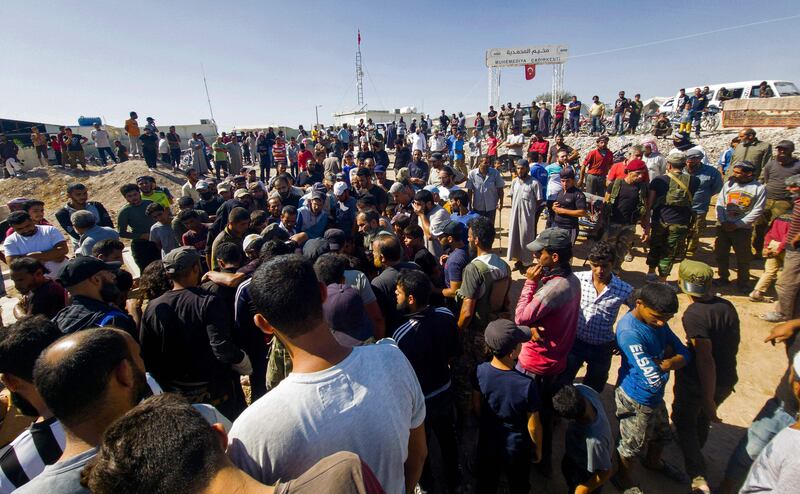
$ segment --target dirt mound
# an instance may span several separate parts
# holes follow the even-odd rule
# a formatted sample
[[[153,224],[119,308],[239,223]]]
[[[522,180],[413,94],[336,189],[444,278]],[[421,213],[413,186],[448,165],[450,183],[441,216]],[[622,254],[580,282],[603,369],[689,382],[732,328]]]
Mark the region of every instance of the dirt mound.
[[[180,196],[180,189],[186,180],[183,174],[174,172],[171,168],[159,166],[157,170],[149,170],[143,160],[131,160],[123,163],[110,165],[106,167],[88,166],[87,171],[79,170],[62,169],[55,167],[38,167],[27,173],[25,178],[0,180],[0,203],[4,204],[14,197],[36,198],[45,202],[46,217],[51,223],[56,224],[54,213],[67,202],[66,189],[69,184],[80,182],[88,187],[90,200],[100,201],[109,211],[115,220],[118,212],[125,202],[118,189],[126,183],[135,183],[137,177],[144,175],[152,175],[159,186],[167,187],[176,197]]]

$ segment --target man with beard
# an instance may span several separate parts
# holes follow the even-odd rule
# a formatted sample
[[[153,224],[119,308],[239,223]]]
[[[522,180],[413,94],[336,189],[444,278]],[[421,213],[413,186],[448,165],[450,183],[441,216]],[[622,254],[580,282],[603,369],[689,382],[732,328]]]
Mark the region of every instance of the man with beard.
[[[45,492],[74,494],[90,492],[79,484],[82,469],[94,456],[103,434],[110,424],[151,393],[146,380],[144,363],[139,355],[139,346],[130,335],[115,329],[92,329],[61,338],[44,350],[34,366],[33,373],[34,383],[46,406],[62,424],[66,438],[64,450],[57,463],[47,466],[37,477],[15,492],[28,494]]]
[[[12,403],[24,416],[36,418],[33,424],[16,438],[0,457],[0,492],[10,492],[22,486],[41,473],[45,466],[56,462],[63,452],[64,438],[64,429],[45,403],[33,383],[33,369],[37,358],[48,346],[63,336],[54,323],[43,316],[36,316],[23,319],[10,326],[0,329],[0,380],[10,390]]]
[[[389,191],[392,196],[395,205],[394,210],[395,213],[409,213],[413,212],[413,204],[414,192],[412,187],[402,182],[398,181],[393,184]]]
[[[525,247],[535,240],[537,227],[536,220],[539,204],[545,202],[539,182],[530,175],[530,167],[528,161],[524,159],[519,159],[516,164],[517,177],[513,179],[510,192],[512,202],[509,223],[509,235],[507,256],[508,260],[515,260],[515,270],[523,271],[525,266],[530,265],[533,259],[532,253]]]
[[[64,264],[68,251],[67,243],[63,236],[55,227],[47,225],[35,225],[28,212],[22,211],[16,211],[8,216],[7,220],[10,226],[14,229],[14,233],[4,239],[3,246],[6,262],[13,262],[13,260],[24,256],[40,260],[50,272],[51,279]]]
[[[223,198],[212,191],[209,183],[204,180],[199,180],[195,186],[195,188],[199,196],[199,199],[196,204],[196,209],[204,211],[207,214],[210,221],[214,221],[216,218],[216,213],[223,204],[225,202]]]
[[[716,214],[719,225],[714,249],[718,267],[719,284],[725,285],[729,283],[729,251],[733,248],[737,263],[737,289],[742,293],[749,293],[749,271],[752,254],[750,241],[754,224],[762,215],[766,198],[766,189],[754,176],[755,167],[752,163],[745,161],[733,164],[733,175],[723,186],[716,203]]]
[[[427,190],[422,190],[417,192],[414,198],[413,207],[414,211],[418,218],[418,223],[424,232],[425,246],[437,259],[442,253],[442,247],[439,241],[438,236],[442,234],[441,227],[450,220],[450,214],[434,201],[433,194]]]
[[[460,482],[460,475],[453,408],[453,395],[450,365],[460,352],[459,338],[456,319],[448,308],[430,306],[431,284],[427,276],[419,270],[403,271],[397,280],[395,292],[398,310],[404,315],[404,323],[395,332],[393,337],[400,349],[408,359],[418,379],[425,398],[426,414],[425,428],[428,450],[432,450],[434,435],[440,445],[446,482],[451,492],[456,492]],[[419,485],[427,492],[433,491],[434,483],[430,460],[426,459]]]
[[[68,202],[54,214],[63,230],[71,237],[73,249],[78,247],[80,236],[75,230],[71,222],[71,215],[77,211],[82,210],[88,210],[95,216],[97,225],[103,227],[114,227],[111,217],[102,203],[88,200],[89,195],[87,187],[81,183],[73,183],[68,186],[66,191]]]
[[[65,287],[72,297],[72,303],[59,312],[53,319],[62,333],[74,333],[88,328],[109,326],[125,330],[135,338],[139,335],[131,318],[112,304],[119,296],[115,273],[119,268],[119,264],[106,263],[94,257],[80,256],[69,260],[58,275],[58,281]]]
[[[23,297],[15,308],[14,313],[17,319],[29,315],[42,314],[49,318],[53,317],[66,305],[67,295],[63,287],[54,281],[46,277],[48,270],[40,261],[27,257],[23,257],[13,261],[10,265],[10,275],[15,287]]]
[[[214,405],[228,418],[235,419],[246,406],[243,393],[239,383],[239,376],[252,374],[252,366],[246,353],[233,343],[229,330],[231,324],[226,316],[226,309],[221,299],[200,288],[201,273],[200,254],[193,247],[181,247],[168,253],[162,261],[168,278],[173,282],[173,289],[150,302],[142,317],[141,328],[142,355],[154,377],[167,390],[179,393],[192,403],[208,403]]]
[[[358,197],[362,197],[368,194],[375,198],[377,207],[379,212],[383,212],[385,209],[388,202],[388,194],[379,186],[372,183],[372,172],[367,168],[358,168],[357,177],[354,186],[354,190]]]

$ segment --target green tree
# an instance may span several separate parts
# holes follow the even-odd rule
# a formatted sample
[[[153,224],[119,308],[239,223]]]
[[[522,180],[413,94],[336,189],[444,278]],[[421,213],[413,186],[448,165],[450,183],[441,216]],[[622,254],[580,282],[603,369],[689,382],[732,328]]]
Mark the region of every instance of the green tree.
[[[536,96],[533,101],[540,102],[538,101],[543,101],[549,104],[552,99],[552,92],[549,91]],[[561,98],[567,101],[575,95],[566,89],[562,94]]]

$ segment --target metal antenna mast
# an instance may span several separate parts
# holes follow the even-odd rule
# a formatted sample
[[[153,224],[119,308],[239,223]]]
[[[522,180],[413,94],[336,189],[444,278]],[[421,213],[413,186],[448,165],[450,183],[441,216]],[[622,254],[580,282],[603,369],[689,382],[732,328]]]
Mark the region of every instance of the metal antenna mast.
[[[208,89],[207,85],[206,76],[202,62],[201,64],[201,68],[203,76],[203,80],[209,108],[211,119],[215,124],[215,120],[211,103]]]
[[[362,57],[360,49],[361,40],[360,29],[358,31],[358,44],[356,56],[356,67],[357,89],[357,102],[359,111],[363,109],[364,105],[363,86],[363,78],[362,61]]]

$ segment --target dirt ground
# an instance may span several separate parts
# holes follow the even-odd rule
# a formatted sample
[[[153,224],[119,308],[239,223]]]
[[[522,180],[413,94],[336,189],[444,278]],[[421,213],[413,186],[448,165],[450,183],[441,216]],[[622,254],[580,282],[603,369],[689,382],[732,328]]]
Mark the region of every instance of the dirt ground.
[[[728,458],[734,446],[762,405],[772,394],[787,364],[783,346],[772,346],[762,342],[772,326],[758,319],[757,315],[770,310],[770,304],[750,302],[747,297],[731,292],[721,292],[737,306],[741,322],[741,342],[738,354],[739,382],[734,393],[718,410],[723,423],[713,425],[705,450],[709,471],[709,480],[714,486],[720,482]],[[36,197],[45,201],[47,218],[56,224],[52,213],[66,201],[65,190],[69,183],[80,181],[90,187],[90,199],[102,201],[114,218],[124,202],[118,191],[120,185],[135,181],[135,177],[146,174],[154,175],[159,185],[166,186],[177,196],[184,180],[182,176],[160,167],[156,172],[149,171],[142,161],[131,161],[106,168],[90,167],[89,172],[35,169],[23,180],[0,180],[0,204],[14,197]],[[556,429],[553,478],[549,480],[538,477],[534,479],[534,492],[564,492],[565,487],[558,471],[558,463],[563,453],[563,436],[565,428],[563,423]],[[639,470],[641,484],[646,493],[670,493],[687,492],[686,488],[654,474]],[[624,264],[623,279],[635,286],[643,284],[646,268],[642,247],[637,247],[634,262]],[[608,386],[603,394],[607,413],[616,429],[614,418],[613,389],[620,357],[615,357]],[[696,257],[714,266],[711,249],[714,239],[714,230],[711,226],[704,231],[703,245]],[[496,252],[505,257],[509,209],[507,205],[500,215],[503,227],[496,243]],[[586,269],[583,264],[591,242],[579,238],[573,263],[576,270]],[[687,296],[680,294],[681,310],[670,325],[679,337],[685,337],[680,317],[688,303]],[[666,459],[682,467],[682,456],[674,443],[666,450]],[[511,299],[515,302],[523,283],[522,274],[515,273]],[[2,302],[4,321],[9,322],[14,299],[5,298]],[[752,272],[753,280],[762,273],[762,263],[757,261]],[[672,387],[670,384],[666,398],[669,409],[672,401]],[[6,286],[14,290],[5,272]],[[606,492],[615,492],[614,487],[607,487]],[[538,227],[544,228],[543,221]]]

